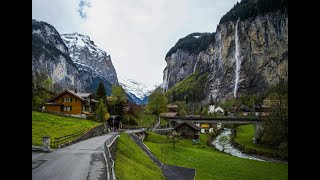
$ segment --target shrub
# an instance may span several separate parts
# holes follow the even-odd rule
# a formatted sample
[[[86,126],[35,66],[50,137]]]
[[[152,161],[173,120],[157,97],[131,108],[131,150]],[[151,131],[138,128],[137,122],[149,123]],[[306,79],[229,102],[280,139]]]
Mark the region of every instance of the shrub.
[[[280,157],[283,159],[288,159],[288,142],[285,141],[283,142],[279,145],[279,149]]]

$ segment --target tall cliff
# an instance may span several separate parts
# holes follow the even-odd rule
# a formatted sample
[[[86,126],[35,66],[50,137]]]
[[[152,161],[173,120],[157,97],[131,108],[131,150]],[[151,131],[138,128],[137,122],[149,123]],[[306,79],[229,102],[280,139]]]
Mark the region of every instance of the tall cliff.
[[[81,81],[84,83],[85,89],[93,91],[97,88],[100,81],[104,83],[105,86],[108,90],[108,92],[111,92],[111,84],[118,84],[117,74],[111,60],[110,54],[108,54],[95,45],[93,40],[91,40],[89,36],[84,35],[77,33],[72,33],[68,34],[62,34],[61,36],[63,40],[67,46],[69,50],[71,59],[78,69],[81,77]]]
[[[111,84],[118,84],[118,80],[116,72],[111,61],[111,57],[104,51],[98,48],[91,39],[87,36],[76,33],[60,35],[53,26],[45,22],[40,22],[32,19],[32,73],[34,77],[44,74],[51,78],[52,80],[55,91],[60,91],[65,88],[76,89],[79,91],[85,91],[94,92],[98,86],[100,82],[103,82],[109,95],[111,93]]]
[[[265,13],[244,19],[239,18],[228,20],[224,15],[224,17],[214,33],[210,34],[191,34],[184,38],[179,40],[177,44],[169,51],[166,57],[167,66],[164,71],[162,88],[167,91],[179,82],[196,72],[202,73],[208,72],[207,81],[201,85],[207,101],[211,95],[218,100],[224,100],[249,94],[253,94],[265,91],[272,85],[278,82],[279,78],[284,79],[288,79],[288,13],[279,10]],[[191,44],[199,44],[196,46]]]
[[[79,72],[76,66],[71,59],[69,55],[69,51],[56,29],[51,25],[45,22],[40,22],[32,19],[32,75],[35,77],[39,76],[42,74],[49,76],[52,80],[54,89],[59,91],[63,88],[72,88],[81,86]]]

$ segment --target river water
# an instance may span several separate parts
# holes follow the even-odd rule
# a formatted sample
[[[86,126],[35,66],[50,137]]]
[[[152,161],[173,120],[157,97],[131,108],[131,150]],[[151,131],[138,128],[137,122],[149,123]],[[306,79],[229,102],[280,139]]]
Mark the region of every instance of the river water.
[[[262,161],[274,162],[285,163],[287,164],[289,162],[266,157],[262,157],[244,153],[238,149],[233,146],[232,145],[230,142],[232,130],[228,128],[224,128],[224,129],[221,134],[220,134],[213,140],[211,144],[217,149],[233,156],[255,160]],[[222,143],[218,140],[225,135],[228,139],[225,144],[224,149],[223,147],[223,143]]]

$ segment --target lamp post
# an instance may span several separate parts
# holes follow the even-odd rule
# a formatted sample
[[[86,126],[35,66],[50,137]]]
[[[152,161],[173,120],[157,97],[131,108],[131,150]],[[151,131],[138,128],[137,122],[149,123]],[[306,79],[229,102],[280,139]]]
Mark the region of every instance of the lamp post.
[[[113,133],[115,131],[114,126],[114,122],[115,116],[114,115],[112,116],[113,120]]]

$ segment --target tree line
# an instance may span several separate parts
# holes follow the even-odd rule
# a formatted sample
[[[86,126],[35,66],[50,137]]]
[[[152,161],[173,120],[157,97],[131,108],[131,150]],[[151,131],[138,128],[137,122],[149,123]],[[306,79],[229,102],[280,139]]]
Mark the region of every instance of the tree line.
[[[277,10],[279,10],[283,13],[287,13],[288,11],[288,0],[243,0],[239,3],[238,1],[231,10],[226,13],[220,20],[219,24],[230,21],[236,21],[239,17],[241,21],[242,20],[245,20],[249,18],[258,16],[259,15],[263,15],[269,12],[273,12]]]

